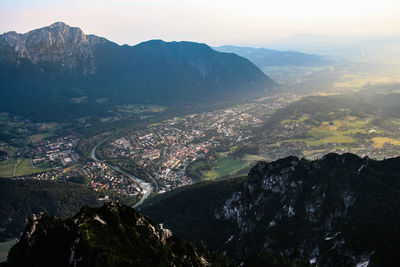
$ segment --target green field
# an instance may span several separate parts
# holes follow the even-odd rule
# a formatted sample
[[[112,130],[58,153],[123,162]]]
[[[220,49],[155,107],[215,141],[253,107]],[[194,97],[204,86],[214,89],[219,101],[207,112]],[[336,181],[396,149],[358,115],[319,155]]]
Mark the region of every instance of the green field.
[[[320,145],[336,143],[339,144],[347,144],[356,143],[357,141],[356,139],[348,136],[334,135],[332,136],[330,136],[324,137],[320,139],[306,139],[300,140],[307,143],[307,145],[312,146],[320,146]]]
[[[214,166],[207,162],[206,160],[202,159],[192,163],[188,168],[187,172],[190,177],[197,177],[197,179],[206,180],[211,180],[218,179],[224,177],[233,175],[237,172],[246,167],[250,165],[250,161],[240,161],[228,156],[229,157],[224,157],[220,158],[216,161]]]
[[[102,104],[108,101],[110,99],[107,97],[102,97],[104,98],[100,98],[96,99],[96,102],[100,104]]]
[[[161,125],[161,123],[152,123],[146,126],[148,127],[149,128]]]
[[[42,131],[49,131],[51,132],[62,128],[62,124],[53,122],[51,123],[43,123],[43,124],[40,129]]]
[[[202,176],[202,180],[213,180],[217,178],[217,175],[214,170],[205,170],[201,172]]]
[[[324,122],[320,125],[316,127],[311,128],[308,132],[312,137],[303,139],[299,139],[295,141],[303,141],[307,143],[307,145],[313,146],[317,146],[332,143],[345,144],[349,144],[358,142],[358,140],[350,135],[360,133],[367,133],[372,129],[368,126],[369,120],[367,119],[362,120],[354,117],[349,117],[344,120],[336,120],[328,122]]]
[[[32,166],[30,160],[25,158],[12,158],[1,162],[0,163],[0,177],[7,178],[13,177],[17,176],[28,175],[44,171],[46,170],[44,169],[37,168]]]
[[[17,240],[18,239],[13,239],[5,242],[1,242],[0,245],[0,262],[3,262],[7,260],[8,253],[12,246],[16,244]]]
[[[127,113],[132,113],[137,114],[147,112],[154,113],[158,113],[164,111],[165,109],[164,107],[156,105],[149,105],[129,104],[125,104],[127,105],[118,106],[118,109],[116,109],[120,112]]]
[[[9,117],[9,113],[5,112],[1,112],[0,115],[0,121],[4,121],[8,119]]]
[[[334,83],[334,87],[339,88],[361,88],[369,84],[374,83],[372,84],[383,83],[394,83],[399,81],[399,77],[394,77],[390,75],[374,75],[371,73],[367,73],[363,74],[347,74],[342,76],[339,81],[338,81]]]
[[[400,141],[391,138],[383,137],[376,137],[372,138],[372,140],[374,143],[374,147],[379,148],[381,148],[385,143],[389,143],[395,145],[400,146]]]
[[[72,103],[77,104],[84,103],[88,101],[88,97],[86,96],[81,96],[83,97],[71,98],[69,101]]]
[[[245,154],[243,158],[241,159],[244,161],[248,162],[261,161],[265,160],[265,158],[261,156],[257,155],[249,154]]]
[[[109,122],[114,120],[114,118],[112,117],[104,117],[99,120],[103,123]]]
[[[219,178],[235,174],[235,173],[249,165],[249,162],[240,161],[230,157],[225,157],[217,160],[217,162],[213,170],[216,174],[216,178]]]
[[[211,168],[210,164],[205,160],[204,159],[200,159],[190,164],[187,169],[187,172],[189,176],[195,179],[206,180],[212,180],[216,178],[216,174],[215,173]]]
[[[30,141],[34,144],[40,142],[46,138],[50,137],[54,135],[53,133],[46,133],[42,134],[37,134],[29,136]]]
[[[87,121],[92,118],[88,116],[85,117],[82,117],[77,119],[77,121],[79,121],[81,123],[86,123],[86,121]]]
[[[237,146],[233,146],[231,147],[230,147],[228,151],[221,152],[217,152],[218,158],[221,158],[226,156],[237,150],[238,147]]]

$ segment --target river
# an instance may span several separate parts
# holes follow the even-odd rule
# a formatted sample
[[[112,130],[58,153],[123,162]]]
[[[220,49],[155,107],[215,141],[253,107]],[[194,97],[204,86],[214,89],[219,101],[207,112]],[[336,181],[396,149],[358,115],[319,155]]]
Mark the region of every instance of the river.
[[[107,163],[103,162],[96,157],[96,150],[98,146],[102,144],[104,140],[94,146],[92,150],[90,155],[93,160],[97,162],[100,162],[105,164],[109,167],[122,174],[123,175],[128,177],[138,184],[143,194],[141,198],[133,207],[137,207],[141,205],[144,201],[146,199],[147,199],[154,189],[151,183],[146,182],[143,180],[121,169],[117,166]],[[158,187],[156,182],[155,182],[153,178],[152,178],[155,183],[156,186]]]

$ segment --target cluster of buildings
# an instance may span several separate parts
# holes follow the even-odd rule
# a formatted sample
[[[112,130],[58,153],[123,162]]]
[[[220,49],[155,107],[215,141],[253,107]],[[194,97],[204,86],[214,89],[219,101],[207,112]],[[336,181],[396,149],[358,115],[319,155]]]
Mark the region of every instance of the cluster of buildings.
[[[33,164],[37,164],[46,162],[50,163],[53,168],[59,166],[66,167],[71,166],[77,163],[80,157],[75,148],[79,141],[79,139],[77,138],[59,137],[61,138],[53,138],[47,139],[35,145],[32,157]]]
[[[305,142],[296,142],[290,141],[292,142],[281,141],[283,142],[277,142],[276,144],[264,146],[263,150],[262,148],[264,159],[269,162],[277,160],[285,157],[292,156],[303,157],[303,152],[308,149],[308,147]]]
[[[164,192],[193,182],[185,170],[191,162],[201,158],[216,160],[217,154],[216,149],[221,146],[227,147],[253,145],[258,146],[263,153],[263,157],[268,161],[272,161],[292,155],[312,159],[318,158],[331,151],[335,151],[336,143],[324,144],[317,147],[308,146],[306,142],[294,141],[304,139],[310,129],[310,125],[302,121],[290,120],[284,121],[277,127],[270,129],[261,128],[257,134],[254,130],[263,125],[273,112],[287,105],[296,99],[296,94],[280,99],[268,99],[217,111],[198,113],[166,120],[115,139],[101,147],[101,153],[111,159],[121,159],[133,162],[153,177],[157,182],[159,192]],[[50,171],[19,178],[20,179],[53,180],[68,180],[80,176],[86,177],[88,186],[105,195],[115,195],[138,199],[145,194],[137,183],[133,180],[103,163],[80,158],[76,148],[79,139],[75,137],[49,138],[21,151],[21,155],[29,156],[35,166],[42,166],[47,164]],[[349,152],[380,159],[400,155],[400,147],[387,143],[378,149],[371,140],[361,140],[353,147],[349,146],[336,152]],[[399,128],[395,128],[393,134],[399,135]]]
[[[88,182],[88,186],[92,188],[96,191],[102,192],[106,194],[116,194],[128,197],[135,197],[139,198],[142,193],[140,187],[128,177],[125,176],[110,168],[106,165],[101,163],[97,163],[80,158],[76,148],[79,138],[62,137],[58,138],[50,138],[36,144],[32,151],[27,151],[30,155],[32,159],[32,163],[37,166],[48,166],[53,170],[18,178],[22,179],[69,181],[77,177],[87,177]]]
[[[50,171],[44,172],[36,174],[30,176],[22,177],[17,178],[19,179],[26,179],[43,180],[56,180],[59,176],[61,172],[57,170],[52,170]]]
[[[101,147],[101,153],[111,159],[119,159],[130,160],[142,168],[157,181],[159,192],[164,192],[188,184],[192,183],[192,179],[186,175],[186,169],[189,164],[197,159],[206,157],[215,160],[216,155],[215,150],[218,146],[223,145],[227,147],[247,144],[251,142],[252,129],[261,126],[273,111],[286,105],[288,101],[282,101],[256,102],[227,109],[193,114],[166,120],[118,138]],[[75,138],[65,137],[61,138],[50,138],[35,145],[32,160],[34,164],[49,163],[54,170],[30,176],[29,178],[44,180],[68,180],[78,176],[88,177],[88,185],[97,191],[106,193],[110,195],[114,194],[137,198],[143,195],[140,186],[134,181],[103,163],[90,161],[79,157],[76,147],[79,139]]]
[[[130,178],[123,175],[104,164],[99,162],[85,162],[85,164],[79,164],[66,168],[55,170],[57,169],[24,177],[19,177],[18,179],[50,180],[65,181],[70,181],[77,177],[87,177],[87,185],[94,190],[102,193],[105,195],[110,195],[115,194],[126,197],[133,197],[139,199],[143,193],[140,187],[133,181]]]
[[[141,190],[139,186],[133,181],[130,178],[123,175],[110,168],[110,167],[103,163],[97,162],[92,162],[85,165],[79,166],[79,172],[88,177],[90,180],[89,185],[96,191],[103,191],[110,192],[131,197],[136,197],[141,194]]]
[[[191,183],[192,179],[186,175],[185,168],[194,160],[205,157],[213,158],[212,149],[221,144],[232,146],[248,142],[253,128],[261,125],[271,111],[281,106],[274,101],[270,103],[253,103],[228,109],[201,113],[191,114],[184,117],[170,119],[124,136],[117,138],[104,147],[102,153],[109,158],[119,159],[123,158],[131,160],[143,168],[157,180],[161,190],[165,190]]]

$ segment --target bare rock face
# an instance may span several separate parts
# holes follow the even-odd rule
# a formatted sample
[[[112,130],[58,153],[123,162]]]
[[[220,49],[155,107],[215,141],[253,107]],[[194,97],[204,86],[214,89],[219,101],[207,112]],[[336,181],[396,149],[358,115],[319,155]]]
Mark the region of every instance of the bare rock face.
[[[62,67],[60,71],[65,72],[73,72],[79,69],[85,74],[91,74],[95,73],[96,69],[94,58],[94,52],[97,44],[106,43],[106,39],[91,35],[85,35],[81,29],[76,27],[71,27],[62,22],[58,22],[46,27],[34,30],[24,34],[19,34],[15,32],[7,32],[3,37],[8,44],[16,51],[19,57],[29,59],[35,64],[39,64],[44,70],[59,63]]]
[[[163,197],[151,199],[141,207],[143,212],[158,222],[162,222],[175,233],[191,241],[205,241],[247,266],[306,266],[312,264],[319,266],[397,266],[400,252],[400,171],[400,157],[378,161],[351,154],[335,154],[331,153],[320,159],[312,161],[295,157],[288,157],[272,162],[258,162],[250,171],[246,178],[240,177],[217,182],[190,186],[179,192],[166,193]],[[281,265],[273,265],[278,261],[269,255],[299,260],[299,265],[289,265],[287,261]]]
[[[173,235],[169,229],[161,229],[149,219],[130,207],[111,202],[99,208],[83,207],[80,212],[70,219],[63,220],[57,217],[49,217],[45,215],[38,217],[32,216],[28,219],[26,228],[21,239],[10,252],[6,266],[195,266],[199,267],[206,266],[208,262],[195,246]]]
[[[27,35],[23,34],[16,33],[15,31],[11,31],[4,34],[4,38],[7,43],[12,47],[13,47],[20,57],[27,57],[27,54],[25,45],[27,37]]]
[[[240,259],[251,251],[262,249],[275,254],[298,258],[322,266],[353,266],[366,263],[361,266],[384,266],[394,258],[385,249],[388,243],[395,244],[399,233],[396,223],[399,214],[391,201],[397,199],[399,195],[395,188],[399,185],[399,172],[389,167],[398,164],[400,158],[379,162],[349,154],[328,154],[318,161],[311,161],[290,157],[270,163],[262,162],[257,163],[250,172],[241,190],[234,193],[223,206],[216,209],[214,215],[217,219],[234,222],[241,231],[234,233],[223,245]],[[387,225],[386,229],[375,227],[383,224]]]

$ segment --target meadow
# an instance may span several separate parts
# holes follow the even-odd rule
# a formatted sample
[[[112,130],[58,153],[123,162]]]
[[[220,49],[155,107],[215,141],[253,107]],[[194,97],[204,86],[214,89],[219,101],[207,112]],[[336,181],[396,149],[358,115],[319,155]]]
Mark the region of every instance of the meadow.
[[[243,161],[250,162],[261,161],[265,160],[265,158],[261,156],[257,155],[249,154],[245,154],[242,159]]]
[[[331,143],[344,144],[348,144],[357,143],[358,139],[352,136],[353,135],[359,133],[368,133],[372,129],[369,125],[369,119],[361,119],[354,117],[347,117],[346,119],[340,120],[326,121],[322,122],[319,126],[313,127],[307,132],[311,137],[302,139],[298,139],[295,141],[302,141],[306,142],[310,146],[318,146]]]
[[[387,143],[389,143],[395,145],[400,146],[400,141],[398,140],[386,137],[375,137],[371,139],[374,143],[374,147],[378,148],[382,148],[383,145]]]
[[[30,159],[22,158],[11,158],[4,161],[0,162],[0,177],[7,178],[18,176],[28,175],[45,171],[46,169],[37,168],[31,165]]]
[[[37,143],[38,143],[45,139],[49,137],[54,136],[54,133],[49,132],[47,133],[37,134],[29,136],[30,141],[34,144]]]
[[[191,178],[202,180],[213,180],[233,175],[244,168],[250,165],[255,160],[254,155],[248,155],[247,160],[238,160],[231,156],[225,156],[218,158],[214,164],[209,162],[204,159],[198,160],[192,163],[188,166],[187,173]],[[258,159],[261,157],[257,156],[257,158]]]
[[[216,179],[232,175],[249,165],[249,162],[241,161],[235,159],[231,157],[225,157],[218,159],[216,164],[213,170],[216,174]]]

